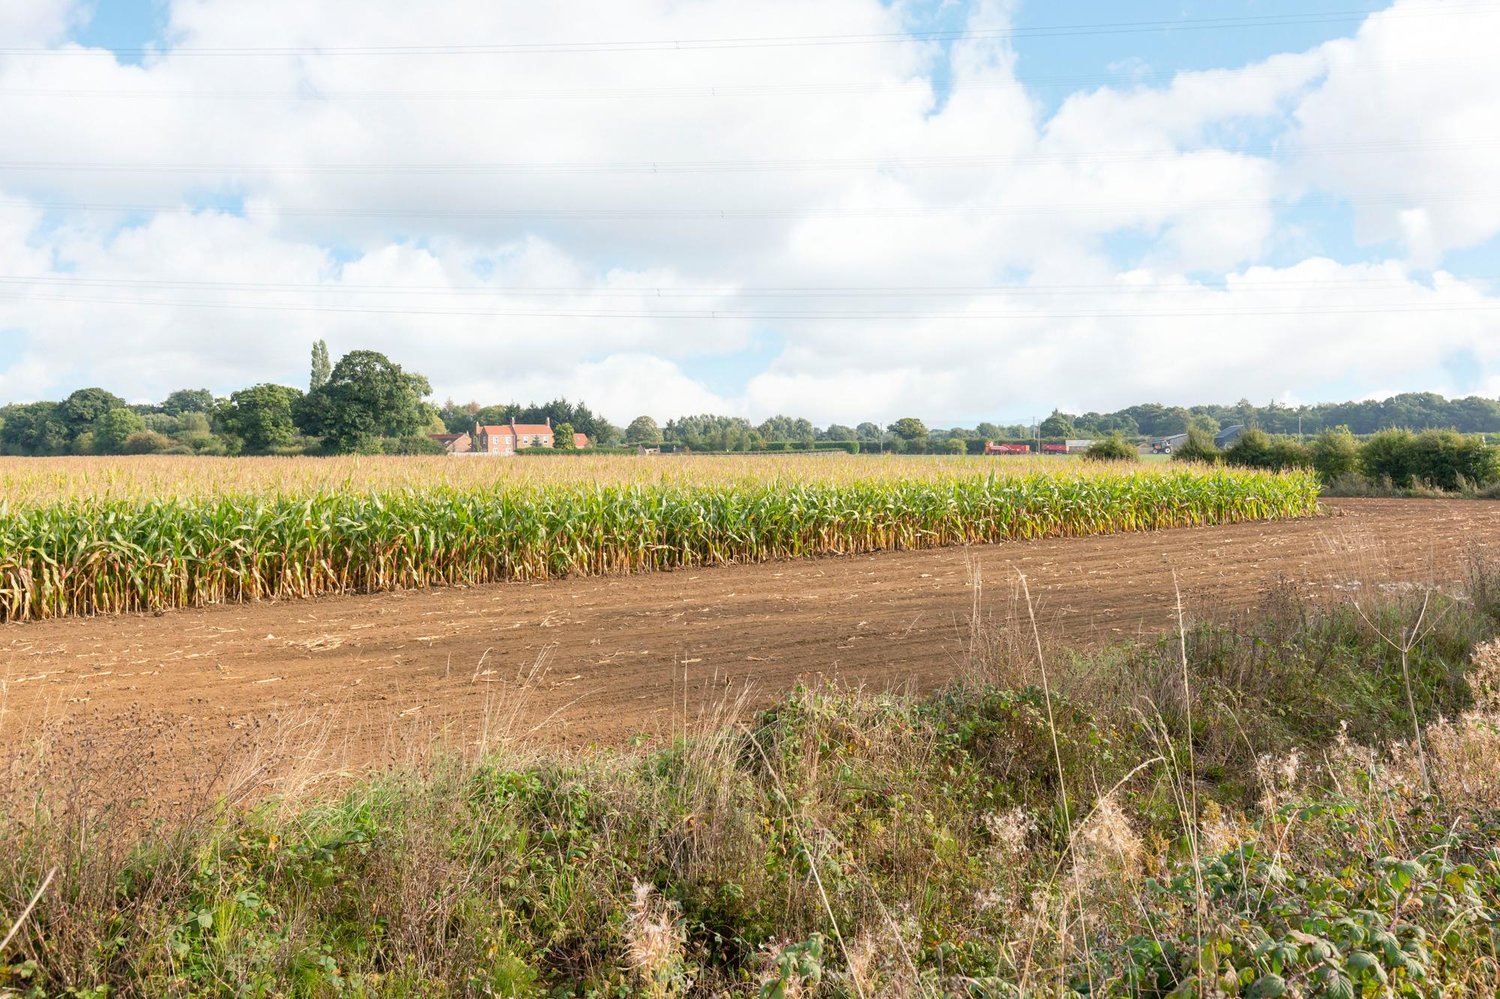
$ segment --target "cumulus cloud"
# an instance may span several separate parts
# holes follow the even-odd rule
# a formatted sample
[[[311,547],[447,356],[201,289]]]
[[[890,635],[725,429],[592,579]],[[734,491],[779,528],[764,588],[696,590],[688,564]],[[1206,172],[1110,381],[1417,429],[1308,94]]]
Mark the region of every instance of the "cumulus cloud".
[[[7,45],[16,46],[56,41],[78,18],[80,5],[74,0],[8,0],[0,9],[0,38],[5,39]]]
[[[561,3],[455,0],[414,16],[399,0],[173,0],[164,45],[141,65],[123,65],[106,51],[0,54],[0,142],[8,151],[0,220],[0,325],[20,346],[0,354],[0,398],[33,398],[99,382],[138,400],[196,383],[224,391],[256,380],[302,381],[309,341],[378,349],[429,375],[439,395],[492,401],[568,394],[617,419],[718,409],[758,418],[785,411],[843,423],[917,413],[938,423],[1165,400],[1311,395],[1333,378],[1398,385],[1457,350],[1500,365],[1483,332],[1484,290],[1444,274],[1419,282],[1407,268],[1439,268],[1450,249],[1484,241],[1500,224],[1473,207],[1496,170],[1474,170],[1448,138],[1481,135],[1480,111],[1500,106],[1485,69],[1447,67],[1445,99],[1414,65],[1435,61],[1462,18],[1397,16],[1428,1],[1403,0],[1346,40],[1237,67],[1179,74],[1164,86],[1097,87],[1073,95],[1047,116],[1016,76],[1007,3],[977,3],[951,52],[924,41],[603,51],[571,42],[901,34],[905,7],[871,0]],[[1277,258],[1293,242],[1286,204],[1306,192],[1333,192],[1356,203],[1364,238],[1401,241],[1402,263]],[[690,374],[705,360],[735,358],[766,334],[786,347],[733,391],[712,391]],[[59,45],[73,7],[35,1],[5,10],[19,36]],[[1409,131],[1411,149],[1388,163],[1354,141],[1366,132],[1396,146]],[[1418,102],[1384,89],[1398,71],[1427,96]],[[1426,363],[1414,364],[1409,330],[1420,315]],[[489,51],[474,47],[516,40],[544,49]]]
[[[1368,17],[1353,38],[1327,43],[1321,51],[1328,67],[1326,79],[1295,108],[1296,125],[1285,144],[1294,159],[1289,178],[1304,189],[1328,192],[1350,199],[1358,214],[1358,236],[1367,243],[1398,242],[1419,266],[1432,267],[1446,250],[1478,245],[1500,233],[1500,199],[1495,198],[1495,178],[1500,175],[1500,146],[1494,139],[1500,103],[1500,62],[1494,58],[1494,39],[1500,36],[1500,9],[1439,0],[1400,0],[1390,8]]]

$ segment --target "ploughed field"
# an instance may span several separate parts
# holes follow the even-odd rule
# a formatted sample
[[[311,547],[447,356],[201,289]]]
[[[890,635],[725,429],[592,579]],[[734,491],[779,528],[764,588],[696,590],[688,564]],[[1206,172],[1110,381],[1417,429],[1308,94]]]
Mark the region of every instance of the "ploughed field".
[[[1500,519],[1490,503],[1424,500],[1341,500],[1328,503],[1328,516],[1080,537],[1040,537],[1015,543],[894,551],[738,565],[213,606],[153,614],[12,623],[0,628],[0,730],[10,748],[51,744],[50,766],[110,773],[116,790],[166,805],[267,778],[294,781],[398,759],[436,745],[467,750],[512,735],[572,746],[621,743],[638,734],[669,735],[725,702],[767,703],[800,678],[830,677],[879,687],[939,684],[966,669],[976,611],[994,633],[1030,638],[1014,584],[1025,573],[1046,642],[1059,649],[1159,634],[1173,625],[1177,587],[1191,615],[1226,615],[1259,602],[1283,584],[1333,596],[1364,586],[1459,580],[1466,555],[1500,552]]]

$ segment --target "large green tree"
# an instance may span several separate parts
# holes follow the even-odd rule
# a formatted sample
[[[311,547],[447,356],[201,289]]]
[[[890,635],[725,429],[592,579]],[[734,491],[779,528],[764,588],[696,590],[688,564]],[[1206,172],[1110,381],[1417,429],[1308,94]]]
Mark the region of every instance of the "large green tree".
[[[91,387],[77,390],[67,397],[59,406],[58,415],[72,437],[92,429],[94,424],[113,409],[129,409],[125,400],[101,388]]]
[[[669,422],[663,429],[664,440],[682,445],[694,451],[747,451],[760,447],[764,440],[760,432],[744,418],[711,414],[697,414],[678,418]]]
[[[422,400],[432,391],[425,376],[405,371],[380,352],[360,350],[347,354],[334,366],[327,383],[308,395],[304,404],[298,407],[303,427],[310,433],[323,437],[327,449],[340,453],[374,450],[382,437],[405,438],[425,433],[431,413]]]
[[[296,439],[297,431],[294,415],[304,395],[295,388],[272,384],[261,384],[233,393],[219,415],[220,425],[224,431],[242,440],[245,449],[252,452],[266,452],[290,445]]]
[[[662,443],[663,439],[662,431],[654,419],[647,415],[642,415],[633,420],[626,429],[625,436],[626,443],[632,445],[658,445]]]
[[[762,438],[767,441],[781,441],[811,443],[816,440],[816,432],[812,423],[804,418],[794,418],[782,415],[776,415],[763,422],[757,429]]]
[[[1039,428],[1039,436],[1053,438],[1072,438],[1077,436],[1079,432],[1072,417],[1055,409],[1052,414],[1042,422]]]
[[[213,412],[215,405],[215,399],[211,391],[206,389],[181,389],[170,393],[160,406],[162,412],[174,417],[179,417],[186,413],[197,413],[208,414]]]
[[[94,447],[98,452],[108,454],[118,454],[123,453],[126,441],[133,435],[144,432],[146,428],[144,419],[132,410],[124,406],[111,409],[93,423],[93,435]]]
[[[55,402],[39,402],[35,403],[9,405],[0,410],[5,424],[0,429],[0,450],[7,454],[32,456],[61,454],[66,450],[70,436],[68,428],[60,413],[61,405]]]
[[[925,441],[929,435],[929,431],[925,424],[920,419],[913,417],[904,417],[889,425],[888,430],[903,440],[910,442]]]

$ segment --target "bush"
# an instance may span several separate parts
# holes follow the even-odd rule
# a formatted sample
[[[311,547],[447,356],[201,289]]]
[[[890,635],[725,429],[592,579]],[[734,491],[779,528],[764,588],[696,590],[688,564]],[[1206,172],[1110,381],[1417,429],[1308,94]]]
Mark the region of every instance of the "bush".
[[[1377,482],[1387,482],[1398,488],[1409,488],[1412,484],[1417,470],[1415,435],[1405,429],[1393,429],[1380,432],[1370,437],[1361,445],[1359,455],[1359,470],[1364,476]]]
[[[1223,461],[1233,465],[1279,471],[1312,466],[1311,452],[1300,443],[1288,437],[1273,437],[1258,429],[1245,430],[1238,440],[1223,452]]]
[[[1187,432],[1187,440],[1173,452],[1172,457],[1175,461],[1197,462],[1214,464],[1220,460],[1222,453],[1215,443],[1212,435],[1200,428],[1190,427]]]
[[[1139,450],[1117,431],[1091,444],[1084,454],[1085,460],[1098,461],[1139,461]]]
[[[1500,479],[1500,451],[1484,443],[1481,439],[1451,430],[1429,430],[1417,435],[1414,444],[1415,476],[1422,481],[1445,490],[1455,491],[1470,486],[1482,488]]]
[[[124,441],[121,448],[122,453],[128,455],[135,455],[163,453],[176,446],[176,442],[163,434],[148,430],[129,435]]]
[[[942,452],[954,455],[963,455],[967,454],[967,444],[965,440],[961,438],[949,438],[942,443]]]
[[[447,453],[444,445],[427,436],[414,435],[400,438],[385,438],[380,441],[380,452],[389,455],[441,455]]]
[[[1467,487],[1482,489],[1500,479],[1500,452],[1476,437],[1460,434],[1451,430],[1431,430],[1416,434],[1403,430],[1387,430],[1371,436],[1360,449],[1360,471],[1375,482],[1388,482],[1395,488],[1408,489],[1423,485],[1449,491],[1458,491]]]
[[[1360,446],[1347,428],[1323,430],[1308,448],[1312,466],[1326,484],[1357,474],[1360,466]]]

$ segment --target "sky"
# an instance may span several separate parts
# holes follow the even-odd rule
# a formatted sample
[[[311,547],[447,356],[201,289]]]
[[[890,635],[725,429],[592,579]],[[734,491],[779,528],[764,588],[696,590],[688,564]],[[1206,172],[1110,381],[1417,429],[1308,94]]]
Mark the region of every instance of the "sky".
[[[418,6],[399,0],[7,0],[0,8],[0,402],[55,398],[92,384],[144,403],[186,386],[226,393],[264,380],[303,386],[315,338],[334,352],[373,348],[431,379],[437,401],[581,399],[616,422],[710,411],[763,419],[778,412],[845,424],[918,415],[934,426],[1027,422],[1054,409],[1106,411],[1141,402],[1332,401],[1414,391],[1500,396],[1500,60],[1500,0],[1069,0],[610,0],[447,0]]]

